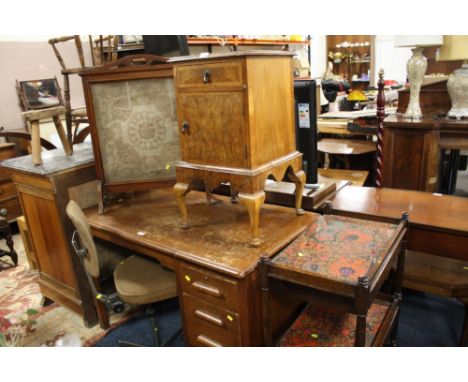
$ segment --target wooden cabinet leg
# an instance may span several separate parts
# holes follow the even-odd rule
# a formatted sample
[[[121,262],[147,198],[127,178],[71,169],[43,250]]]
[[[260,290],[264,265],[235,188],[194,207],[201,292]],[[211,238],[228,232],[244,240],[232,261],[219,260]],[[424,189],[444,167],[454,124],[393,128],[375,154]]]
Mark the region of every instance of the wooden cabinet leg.
[[[265,200],[265,191],[261,191],[255,194],[249,194],[239,193],[238,198],[241,204],[245,206],[248,212],[250,221],[251,231],[251,237],[250,246],[256,246],[260,245],[261,241],[259,234],[259,225],[260,209]]]
[[[100,214],[104,214],[104,194],[103,183],[102,181],[98,181],[97,184],[97,195],[98,209],[98,213]]]
[[[304,214],[304,210],[302,207],[302,201],[304,188],[306,180],[306,176],[305,172],[301,170],[296,173],[295,173],[291,170],[288,174],[289,179],[296,185],[295,192],[295,204],[296,214],[298,215],[302,215]]]
[[[234,203],[238,203],[238,190],[232,185],[230,185],[230,191],[231,197],[230,202],[234,204]]]
[[[188,220],[186,202],[185,195],[190,191],[191,187],[189,184],[183,183],[176,183],[173,188],[173,189],[181,216],[182,217],[182,221],[180,225],[183,228],[188,228]]]
[[[53,119],[56,129],[62,144],[64,151],[66,155],[72,155],[72,149],[68,141],[62,124],[59,116],[54,116]]]
[[[31,139],[32,159],[32,163],[35,165],[42,165],[41,151],[40,138],[40,129],[39,120],[34,120],[32,121],[31,122]]]
[[[212,193],[210,188],[206,182],[205,183],[204,188],[205,186],[205,192],[207,200],[207,204],[210,205],[217,203],[217,200],[212,197]]]

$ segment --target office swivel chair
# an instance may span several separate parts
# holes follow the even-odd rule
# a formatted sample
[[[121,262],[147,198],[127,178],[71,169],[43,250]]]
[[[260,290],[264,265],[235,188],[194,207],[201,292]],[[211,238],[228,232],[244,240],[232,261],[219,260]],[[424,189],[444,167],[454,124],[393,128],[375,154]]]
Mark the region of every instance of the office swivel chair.
[[[96,298],[96,307],[98,312],[100,323],[108,326],[107,310],[112,310],[117,313],[124,311],[124,303],[132,305],[148,305],[147,311],[150,317],[154,342],[156,346],[165,346],[174,340],[181,333],[181,328],[177,331],[164,343],[160,344],[159,332],[154,314],[154,303],[177,297],[176,279],[174,273],[164,268],[158,263],[151,259],[134,255],[126,257],[120,247],[106,246],[93,239],[90,227],[86,218],[81,209],[75,201],[71,200],[68,204],[66,210],[68,216],[77,230],[73,233],[72,244],[76,253],[80,258],[89,280],[91,287]],[[113,272],[114,282],[116,291],[108,294],[100,292],[100,279],[101,273],[118,262]],[[140,346],[129,342],[119,341],[120,346]]]

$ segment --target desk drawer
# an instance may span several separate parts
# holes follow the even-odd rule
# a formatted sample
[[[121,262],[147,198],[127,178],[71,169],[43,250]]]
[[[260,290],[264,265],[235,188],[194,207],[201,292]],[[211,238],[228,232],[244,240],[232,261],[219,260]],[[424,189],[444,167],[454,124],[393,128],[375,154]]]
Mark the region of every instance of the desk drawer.
[[[7,219],[7,221],[11,221],[22,215],[22,212],[20,203],[18,197],[14,197],[12,198],[4,201],[0,201],[0,216],[1,216]]]
[[[224,308],[234,311],[238,311],[238,285],[236,281],[227,278],[204,269],[184,264],[180,266],[179,277],[179,287],[182,288],[182,291],[203,300]]]
[[[16,195],[17,195],[16,187],[14,183],[10,182],[6,183],[0,184],[0,204],[2,200],[8,199]]]
[[[179,90],[192,89],[198,91],[202,90],[211,91],[226,89],[241,89],[243,86],[243,73],[242,64],[239,62],[221,62],[223,63],[201,64],[197,64],[185,66],[177,66],[175,72],[176,84]]]
[[[187,294],[183,292],[183,309],[186,332],[187,339],[190,345],[197,346],[240,346],[240,327],[239,316],[235,313],[220,308],[212,305]]]

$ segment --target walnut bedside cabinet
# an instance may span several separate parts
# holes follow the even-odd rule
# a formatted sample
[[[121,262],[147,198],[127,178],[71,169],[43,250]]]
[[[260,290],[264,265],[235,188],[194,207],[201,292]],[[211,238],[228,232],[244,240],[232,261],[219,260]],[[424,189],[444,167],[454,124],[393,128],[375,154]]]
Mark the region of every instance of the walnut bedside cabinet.
[[[256,246],[260,245],[259,224],[260,209],[265,199],[265,181],[270,176],[277,180],[287,179],[296,184],[295,197],[295,207],[298,215],[302,214],[302,195],[305,182],[305,174],[302,170],[302,154],[296,150],[295,133],[292,59],[293,53],[279,51],[245,51],[226,54],[217,54],[204,58],[192,56],[173,59],[175,80],[182,160],[176,166],[176,183],[174,190],[182,218],[182,227],[188,227],[188,220],[185,196],[197,182],[203,182],[209,199],[210,191],[222,183],[229,182],[233,199],[237,197],[246,208],[250,217],[251,233],[250,245]]]

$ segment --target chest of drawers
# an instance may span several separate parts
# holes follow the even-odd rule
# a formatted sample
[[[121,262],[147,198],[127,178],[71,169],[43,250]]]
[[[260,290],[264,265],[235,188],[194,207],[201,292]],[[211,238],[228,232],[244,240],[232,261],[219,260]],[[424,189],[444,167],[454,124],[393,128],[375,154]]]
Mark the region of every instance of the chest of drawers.
[[[22,215],[21,207],[20,204],[14,183],[12,182],[8,173],[6,170],[0,167],[0,216],[4,217],[10,222]],[[0,162],[6,159],[12,158],[16,156],[14,143],[0,143]]]

